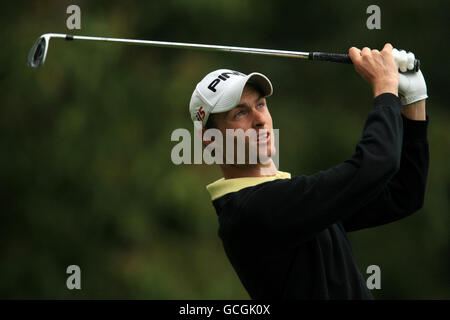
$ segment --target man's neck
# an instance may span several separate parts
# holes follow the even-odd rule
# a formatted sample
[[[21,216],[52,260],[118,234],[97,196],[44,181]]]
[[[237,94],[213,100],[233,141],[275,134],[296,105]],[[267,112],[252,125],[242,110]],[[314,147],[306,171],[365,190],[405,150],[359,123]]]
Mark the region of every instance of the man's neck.
[[[221,169],[223,173],[224,178],[227,179],[239,178],[248,177],[257,177],[272,176],[276,175],[278,171],[274,163],[271,159],[267,165],[258,164],[254,165],[237,165],[225,164],[221,165]]]

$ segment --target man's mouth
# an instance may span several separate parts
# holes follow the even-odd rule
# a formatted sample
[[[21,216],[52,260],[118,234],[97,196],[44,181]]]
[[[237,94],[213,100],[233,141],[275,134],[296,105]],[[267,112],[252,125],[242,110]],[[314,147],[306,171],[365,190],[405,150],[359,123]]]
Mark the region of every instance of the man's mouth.
[[[258,135],[257,142],[259,144],[265,144],[269,142],[270,140],[270,131],[264,131]]]

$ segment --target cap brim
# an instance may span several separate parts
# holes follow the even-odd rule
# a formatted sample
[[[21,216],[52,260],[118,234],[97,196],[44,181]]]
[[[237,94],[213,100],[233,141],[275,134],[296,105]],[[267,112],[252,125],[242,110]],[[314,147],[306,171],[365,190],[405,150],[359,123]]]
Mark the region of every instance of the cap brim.
[[[261,91],[263,95],[263,97],[267,97],[272,95],[273,91],[272,85],[269,79],[264,75],[260,73],[255,72],[248,75],[246,83],[250,83],[256,85]]]
[[[260,73],[254,72],[244,77],[238,82],[231,86],[224,92],[224,96],[218,104],[214,108],[210,113],[220,113],[230,111],[238,105],[242,95],[244,88],[247,83],[251,84],[257,87],[261,92],[263,97],[267,97],[272,95],[273,91],[272,85],[270,81],[267,77]]]

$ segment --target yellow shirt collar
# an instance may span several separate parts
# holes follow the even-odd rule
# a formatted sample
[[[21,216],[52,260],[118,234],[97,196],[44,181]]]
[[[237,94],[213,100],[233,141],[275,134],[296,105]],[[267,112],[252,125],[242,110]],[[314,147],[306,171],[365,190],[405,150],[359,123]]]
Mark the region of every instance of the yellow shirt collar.
[[[291,174],[286,172],[278,171],[276,175],[272,176],[262,177],[246,177],[240,178],[226,179],[222,178],[206,186],[207,189],[210,194],[212,201],[225,195],[232,192],[236,192],[244,188],[254,186],[265,182],[272,181],[278,179],[291,179]]]

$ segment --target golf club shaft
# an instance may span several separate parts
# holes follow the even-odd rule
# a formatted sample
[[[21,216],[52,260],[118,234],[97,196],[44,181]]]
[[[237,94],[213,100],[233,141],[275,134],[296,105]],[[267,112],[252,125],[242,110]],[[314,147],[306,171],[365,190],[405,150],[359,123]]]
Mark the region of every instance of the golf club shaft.
[[[237,52],[242,53],[255,54],[279,56],[297,58],[309,59],[309,53],[305,52],[300,52],[280,50],[264,49],[241,47],[228,46],[216,45],[200,44],[176,42],[155,41],[149,40],[124,39],[118,38],[97,37],[68,35],[67,35],[63,35],[66,40],[88,40],[112,42],[129,43],[131,44],[146,45],[158,47],[179,48],[190,49],[196,49],[210,51]]]

